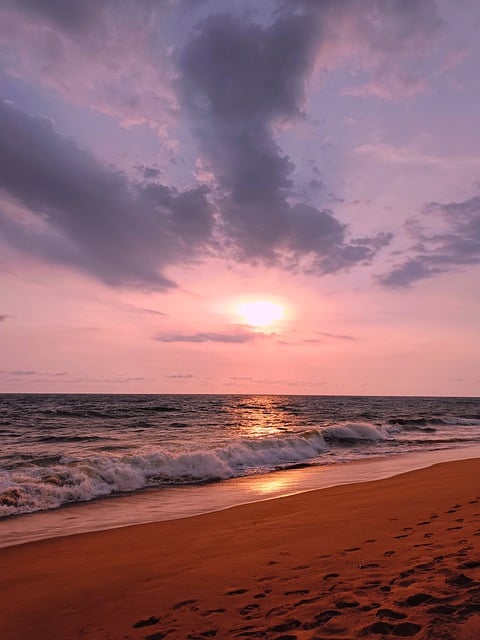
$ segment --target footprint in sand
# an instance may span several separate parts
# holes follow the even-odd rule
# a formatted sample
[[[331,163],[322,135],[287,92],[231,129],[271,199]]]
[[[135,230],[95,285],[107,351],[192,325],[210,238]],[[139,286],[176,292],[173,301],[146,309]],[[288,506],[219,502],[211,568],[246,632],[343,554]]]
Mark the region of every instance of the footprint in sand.
[[[462,573],[446,579],[445,582],[450,585],[462,587],[465,587],[470,585],[475,581],[471,578]]]
[[[479,568],[480,566],[480,561],[474,560],[470,560],[472,561],[466,561],[459,565],[460,570],[461,569],[470,569]]]
[[[249,615],[250,614],[254,611],[259,608],[259,604],[249,604],[239,610],[240,615],[245,616]]]
[[[427,593],[419,592],[420,593],[413,594],[408,597],[404,600],[397,603],[399,606],[406,607],[415,607],[427,602],[430,602],[434,600],[433,596]]]
[[[207,610],[202,613],[202,617],[207,617],[216,614],[224,613],[226,610],[222,608],[217,609]]]
[[[302,624],[302,629],[309,630],[323,625],[330,621],[333,618],[341,615],[339,611],[333,610],[327,610],[316,615],[312,621],[309,621]]]
[[[234,589],[236,590],[227,591],[225,595],[229,596],[240,595],[248,592],[248,589]]]
[[[150,617],[146,619],[140,620],[133,624],[133,628],[141,628],[147,626],[151,626],[156,624],[161,621],[158,617],[154,616],[150,616]]]
[[[359,606],[359,602],[355,600],[347,601],[349,600],[340,600],[335,603],[335,607],[339,609],[351,608],[355,608]]]
[[[272,575],[268,575],[270,576],[264,576],[257,579],[258,582],[262,582],[266,581],[273,580],[277,579],[278,576]]]
[[[278,632],[289,631],[297,629],[302,625],[301,621],[297,619],[290,619],[278,624],[273,626],[268,629],[269,631]]]
[[[386,635],[393,634],[391,635],[398,636],[407,637],[416,635],[420,631],[422,627],[417,624],[409,622],[405,622],[395,625],[383,621],[379,621],[370,625],[361,631],[361,635],[367,635],[371,633]]]
[[[189,605],[197,604],[198,602],[198,600],[193,599],[189,599],[180,602],[173,606],[173,608],[174,610],[179,609],[185,607]]]
[[[396,551],[392,550],[389,550],[385,552],[384,555],[386,557],[392,556],[392,555],[396,554]]]
[[[152,634],[145,636],[145,640],[162,640],[167,637],[167,635],[173,630],[168,630],[165,632],[156,632]]]
[[[408,616],[405,613],[399,612],[391,609],[383,608],[377,611],[375,615],[380,618],[395,619],[399,620],[400,619],[404,619]]]
[[[203,640],[203,638],[207,638],[214,637],[216,636],[218,631],[215,629],[210,629],[205,631],[196,633],[190,634],[187,636],[188,640]]]

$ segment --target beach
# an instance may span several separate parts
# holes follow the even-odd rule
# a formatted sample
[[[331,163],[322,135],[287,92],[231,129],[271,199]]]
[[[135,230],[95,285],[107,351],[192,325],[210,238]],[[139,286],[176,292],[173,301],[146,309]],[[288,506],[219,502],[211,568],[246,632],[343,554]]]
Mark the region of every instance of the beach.
[[[0,594],[2,605],[0,633],[2,640],[34,638],[38,640],[97,639],[133,639],[270,638],[278,640],[403,636],[407,637],[470,640],[480,637],[480,479],[478,459],[443,463],[383,480],[328,488],[236,507],[195,517],[50,539],[0,549]]]

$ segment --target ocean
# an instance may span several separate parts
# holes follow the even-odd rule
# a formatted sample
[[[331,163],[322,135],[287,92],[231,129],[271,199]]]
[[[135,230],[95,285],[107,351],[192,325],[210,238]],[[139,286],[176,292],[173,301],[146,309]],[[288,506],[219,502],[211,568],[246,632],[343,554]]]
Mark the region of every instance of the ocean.
[[[348,464],[355,461],[378,458],[388,461],[398,454],[466,448],[480,445],[480,398],[362,397],[330,396],[206,395],[38,395],[0,394],[0,518],[60,508],[68,504],[96,501],[107,497],[133,495],[154,489],[177,488],[176,496],[181,496],[181,489],[204,483],[226,483],[232,478],[269,476],[283,470]],[[163,493],[159,490],[155,498],[161,502]]]

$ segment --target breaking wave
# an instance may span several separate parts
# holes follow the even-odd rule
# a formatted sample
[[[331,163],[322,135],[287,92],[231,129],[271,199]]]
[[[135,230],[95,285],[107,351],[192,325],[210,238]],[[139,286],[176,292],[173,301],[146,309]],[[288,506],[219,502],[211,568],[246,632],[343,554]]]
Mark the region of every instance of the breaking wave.
[[[80,457],[63,456],[56,464],[36,466],[20,467],[0,472],[0,517],[54,508],[69,503],[86,501],[118,493],[124,493],[148,487],[213,481],[292,466],[310,460],[329,449],[320,431],[313,431],[281,438],[239,439],[223,447],[193,452],[174,452],[159,448],[122,456],[105,453],[96,456]]]

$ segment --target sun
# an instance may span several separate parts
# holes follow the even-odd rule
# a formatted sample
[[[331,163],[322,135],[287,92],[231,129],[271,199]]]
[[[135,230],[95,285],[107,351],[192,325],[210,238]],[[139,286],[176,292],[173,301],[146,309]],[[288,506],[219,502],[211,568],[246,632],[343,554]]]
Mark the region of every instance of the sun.
[[[242,319],[245,324],[258,328],[262,328],[267,327],[283,319],[285,315],[284,309],[281,304],[266,300],[257,300],[253,301],[238,303],[235,309],[236,314]]]

